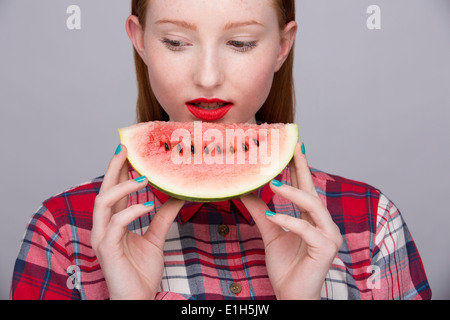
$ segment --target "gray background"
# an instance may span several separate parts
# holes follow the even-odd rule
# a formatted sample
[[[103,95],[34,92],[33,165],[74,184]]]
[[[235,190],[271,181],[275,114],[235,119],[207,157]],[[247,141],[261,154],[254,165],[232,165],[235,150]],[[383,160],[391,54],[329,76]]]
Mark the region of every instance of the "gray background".
[[[400,209],[418,246],[433,292],[434,299],[450,299],[449,214],[446,204],[449,190],[450,132],[448,124],[450,101],[450,0],[444,0],[326,0],[297,0],[299,31],[297,40],[295,72],[298,106],[297,120],[311,166],[335,174],[369,183],[381,189]],[[130,11],[130,0],[67,1],[61,0],[0,0],[0,86],[1,186],[2,222],[0,226],[0,299],[8,299],[13,266],[27,222],[43,200],[68,188],[103,174],[119,140],[117,128],[134,123],[135,115],[136,86],[131,44],[125,32],[125,21]],[[66,28],[66,8],[72,4],[80,5],[82,15],[81,30],[71,31]],[[367,7],[374,3],[381,7],[382,29],[371,31],[366,28]]]

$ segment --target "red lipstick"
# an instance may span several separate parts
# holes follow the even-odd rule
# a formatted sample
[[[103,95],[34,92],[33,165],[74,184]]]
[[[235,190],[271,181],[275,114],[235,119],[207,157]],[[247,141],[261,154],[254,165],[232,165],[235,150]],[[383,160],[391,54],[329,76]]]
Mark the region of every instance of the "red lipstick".
[[[197,118],[204,121],[215,121],[219,120],[225,116],[234,105],[230,102],[219,99],[213,99],[199,98],[185,103],[189,111]]]

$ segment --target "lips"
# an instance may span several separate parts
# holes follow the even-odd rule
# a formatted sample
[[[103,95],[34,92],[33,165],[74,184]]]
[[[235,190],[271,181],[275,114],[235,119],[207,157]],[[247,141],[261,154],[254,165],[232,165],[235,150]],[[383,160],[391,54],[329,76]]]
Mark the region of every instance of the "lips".
[[[219,120],[225,116],[233,106],[233,103],[219,99],[212,99],[201,98],[186,102],[186,105],[189,111],[197,118],[204,121],[215,121]]]

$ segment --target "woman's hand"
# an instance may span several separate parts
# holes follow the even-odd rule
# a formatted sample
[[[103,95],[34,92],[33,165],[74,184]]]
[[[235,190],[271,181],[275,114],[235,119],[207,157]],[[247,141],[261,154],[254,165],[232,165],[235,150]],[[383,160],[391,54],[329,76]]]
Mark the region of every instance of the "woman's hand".
[[[168,231],[184,202],[176,199],[170,199],[162,206],[154,217],[143,237],[131,232],[127,228],[128,224],[139,217],[147,213],[154,208],[153,203],[139,204],[128,207],[128,195],[144,188],[148,182],[144,177],[139,180],[128,180],[127,151],[125,146],[120,145],[110,163],[106,173],[99,193],[95,201],[93,216],[93,227],[91,233],[91,244],[101,266],[109,291],[111,299],[154,299],[161,282],[163,271],[163,248]]]
[[[276,181],[271,182],[270,187],[275,193],[287,199],[297,206],[301,213],[300,219],[286,215],[270,212],[266,204],[254,194],[247,195],[241,199],[251,214],[261,233],[265,247],[266,265],[269,277],[275,293],[278,299],[320,299],[321,289],[332,262],[341,246],[343,241],[339,229],[332,219],[326,207],[316,192],[304,152],[303,145],[299,143],[296,147],[294,158],[290,165],[291,179],[292,186],[282,185]]]

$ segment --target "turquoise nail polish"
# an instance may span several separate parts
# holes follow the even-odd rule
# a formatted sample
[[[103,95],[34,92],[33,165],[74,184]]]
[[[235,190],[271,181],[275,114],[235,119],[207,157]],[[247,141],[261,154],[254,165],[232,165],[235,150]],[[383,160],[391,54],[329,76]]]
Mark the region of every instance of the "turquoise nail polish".
[[[146,179],[146,177],[144,176],[142,176],[137,178],[134,180],[138,183],[141,183],[145,181]]]
[[[121,152],[122,148],[121,144],[120,143],[116,149],[115,154],[116,155],[117,155]]]
[[[152,201],[150,201],[143,204],[143,205],[147,207],[151,207],[154,206],[154,202]]]
[[[301,150],[303,155],[305,155],[306,151],[305,152],[305,147],[304,143],[302,143]]]
[[[267,209],[266,214],[267,216],[272,217],[276,215],[276,213],[268,210]]]
[[[273,179],[272,182],[273,185],[277,187],[281,187],[283,184],[279,181],[275,179]]]

